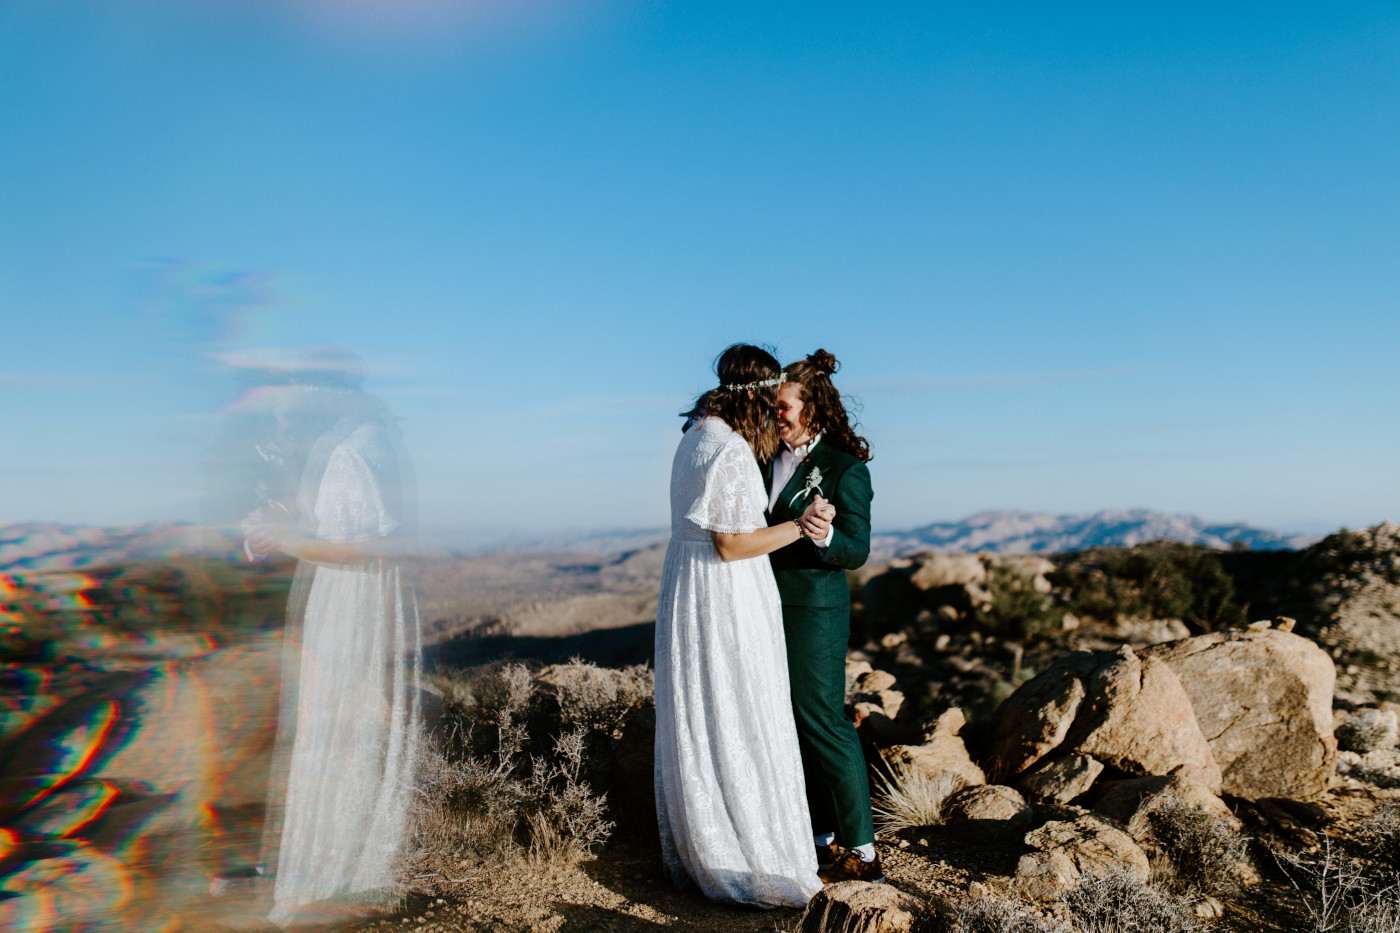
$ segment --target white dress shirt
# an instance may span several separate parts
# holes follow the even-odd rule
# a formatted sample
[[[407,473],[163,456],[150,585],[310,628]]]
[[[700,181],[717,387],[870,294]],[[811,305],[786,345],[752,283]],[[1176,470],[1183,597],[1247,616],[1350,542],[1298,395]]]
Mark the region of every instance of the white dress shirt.
[[[794,447],[784,441],[778,455],[773,462],[769,509],[775,508],[786,485],[797,471],[807,454],[822,439],[822,433],[817,433],[806,444]],[[833,527],[829,526],[826,534],[821,540],[811,539],[816,546],[823,549],[831,544]]]

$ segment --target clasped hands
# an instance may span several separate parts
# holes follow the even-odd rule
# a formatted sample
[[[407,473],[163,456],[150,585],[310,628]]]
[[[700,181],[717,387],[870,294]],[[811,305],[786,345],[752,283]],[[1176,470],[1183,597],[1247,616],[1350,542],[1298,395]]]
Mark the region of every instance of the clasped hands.
[[[816,496],[799,519],[799,523],[804,533],[813,540],[820,541],[826,538],[829,532],[836,513],[835,507],[827,500],[820,496]]]
[[[250,558],[260,559],[276,552],[291,554],[296,549],[296,545],[306,540],[304,536],[298,533],[288,509],[279,502],[274,502],[269,505],[257,508],[241,521],[240,526],[245,538],[245,546]]]

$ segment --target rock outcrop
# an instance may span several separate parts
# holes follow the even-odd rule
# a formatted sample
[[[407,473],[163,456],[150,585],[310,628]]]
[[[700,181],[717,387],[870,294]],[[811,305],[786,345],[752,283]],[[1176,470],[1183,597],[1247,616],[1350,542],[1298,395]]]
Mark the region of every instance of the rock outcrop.
[[[954,707],[944,712],[930,725],[925,728],[921,743],[917,745],[896,745],[882,750],[883,757],[891,765],[905,763],[931,776],[945,773],[954,775],[968,785],[979,785],[987,782],[982,769],[973,762],[959,733],[967,723],[961,708]]]
[[[1020,688],[999,707],[988,756],[989,770],[1000,779],[1017,778],[1047,757],[1086,756],[1131,775],[1181,774],[1218,788],[1221,773],[1195,717],[1192,701],[1168,664],[1154,658],[1140,658],[1126,645],[1115,652],[1071,653]]]
[[[1195,716],[1221,770],[1220,789],[1227,794],[1254,799],[1267,797],[1312,798],[1325,791],[1335,770],[1336,750],[1331,709],[1336,674],[1331,658],[1312,641],[1282,630],[1218,632],[1144,649],[1141,656],[1169,666],[1192,701]]]

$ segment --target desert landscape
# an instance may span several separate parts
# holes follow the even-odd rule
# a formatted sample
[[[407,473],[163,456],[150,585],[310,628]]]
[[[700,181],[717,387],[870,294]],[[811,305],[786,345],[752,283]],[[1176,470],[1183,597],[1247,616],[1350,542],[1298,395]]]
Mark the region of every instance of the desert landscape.
[[[878,561],[851,575],[854,628],[848,663],[848,708],[870,763],[888,885],[833,885],[804,912],[738,910],[673,887],[661,872],[651,788],[651,624],[664,544],[617,554],[508,552],[411,560],[427,640],[433,737],[399,892],[384,902],[327,914],[333,928],[468,930],[1394,930],[1394,855],[1400,845],[1400,526],[1333,534],[1302,550],[1214,549],[1170,540],[1047,554],[917,552]],[[0,913],[6,929],[272,929],[258,912],[264,884],[255,875],[277,703],[282,615],[292,566],[230,560],[225,540],[161,534],[37,536],[25,527],[5,539],[12,559],[3,580],[5,702],[0,800]]]

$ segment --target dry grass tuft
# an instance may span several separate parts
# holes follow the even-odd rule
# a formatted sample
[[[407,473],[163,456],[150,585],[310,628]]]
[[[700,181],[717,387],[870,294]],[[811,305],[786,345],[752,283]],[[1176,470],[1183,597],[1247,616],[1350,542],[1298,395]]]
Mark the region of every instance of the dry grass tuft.
[[[1129,871],[1121,870],[1100,877],[1085,875],[1063,900],[1079,933],[1195,933],[1204,929],[1194,912],[1191,901],[1141,882]]]
[[[877,777],[880,787],[872,801],[875,826],[879,833],[893,833],[904,829],[941,824],[943,805],[948,797],[967,784],[961,777],[950,772],[929,773],[909,762],[899,762]]]
[[[1155,861],[1154,872],[1167,887],[1186,895],[1220,894],[1234,888],[1241,870],[1248,862],[1248,840],[1225,820],[1172,796],[1148,815],[1153,835],[1160,845],[1164,857]]]

